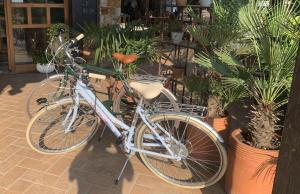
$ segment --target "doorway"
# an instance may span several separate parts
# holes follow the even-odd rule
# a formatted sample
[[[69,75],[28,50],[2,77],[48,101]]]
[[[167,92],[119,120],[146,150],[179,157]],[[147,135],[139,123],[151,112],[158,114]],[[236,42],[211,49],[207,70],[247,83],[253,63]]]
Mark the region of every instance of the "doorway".
[[[6,23],[4,0],[0,0],[0,73],[3,72],[8,71],[8,59],[7,42]]]
[[[7,54],[9,70],[13,72],[26,72],[35,70],[36,65],[34,60],[35,56],[33,55],[34,51],[38,49],[43,50],[47,44],[46,35],[46,30],[51,24],[60,23],[68,23],[68,19],[69,13],[68,9],[69,3],[68,5],[69,0],[4,0],[4,4],[6,16],[7,38]]]

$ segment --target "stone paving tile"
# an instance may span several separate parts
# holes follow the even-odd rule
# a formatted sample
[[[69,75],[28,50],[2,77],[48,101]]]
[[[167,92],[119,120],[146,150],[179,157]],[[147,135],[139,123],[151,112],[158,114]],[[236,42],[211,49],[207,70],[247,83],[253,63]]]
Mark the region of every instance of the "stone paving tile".
[[[22,149],[21,147],[14,145],[8,145],[10,146],[6,146],[4,150],[3,148],[0,152],[0,162],[3,162],[11,156],[13,155]],[[15,154],[18,155],[20,154]]]
[[[42,80],[44,76],[40,74],[11,74],[0,77],[0,194],[89,194],[202,194],[224,194],[220,186],[216,185],[207,189],[199,190],[191,190],[178,188],[166,183],[158,178],[147,169],[140,161],[137,156],[132,158],[118,185],[114,185],[114,181],[122,167],[125,157],[123,153],[119,152],[117,147],[114,143],[115,139],[109,131],[105,132],[105,137],[98,143],[97,136],[89,143],[81,148],[65,154],[57,155],[43,155],[32,150],[27,144],[25,135],[27,126],[29,120],[25,113],[25,101],[27,97],[37,83]]]
[[[8,191],[20,193],[22,193],[28,189],[33,183],[20,179],[16,181],[8,188]]]
[[[27,170],[20,178],[27,181],[38,184],[50,186],[53,186],[56,182],[59,177],[48,173],[43,172],[30,169],[27,169]]]
[[[64,158],[62,158],[58,160],[54,163],[54,165],[50,167],[51,168],[47,170],[47,172],[53,174],[57,176],[59,176],[63,174],[65,170],[68,170],[70,165],[71,165],[72,161],[72,159]]]
[[[13,184],[17,178],[21,177],[26,171],[26,169],[16,166],[17,167],[15,167],[9,171],[0,178],[0,186],[4,188],[7,188]]]
[[[49,187],[48,187],[44,185],[34,184],[30,186],[29,189],[28,189],[23,193],[26,194],[64,194],[65,192],[61,190],[56,189]]]
[[[5,174],[7,173],[17,165],[24,159],[24,157],[16,155],[13,155],[11,156],[2,162],[0,162],[0,174],[4,175]]]
[[[30,158],[26,158],[20,162],[19,165],[20,166],[26,168],[35,170],[39,171],[43,171],[51,167],[51,164],[43,161]]]

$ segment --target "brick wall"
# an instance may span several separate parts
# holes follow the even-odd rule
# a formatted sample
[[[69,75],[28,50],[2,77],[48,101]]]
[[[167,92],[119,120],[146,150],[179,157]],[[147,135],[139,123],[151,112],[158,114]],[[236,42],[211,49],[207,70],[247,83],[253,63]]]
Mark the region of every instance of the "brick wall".
[[[101,26],[106,25],[115,24],[119,17],[121,13],[121,0],[100,0],[100,14],[99,12],[100,18],[100,24]]]

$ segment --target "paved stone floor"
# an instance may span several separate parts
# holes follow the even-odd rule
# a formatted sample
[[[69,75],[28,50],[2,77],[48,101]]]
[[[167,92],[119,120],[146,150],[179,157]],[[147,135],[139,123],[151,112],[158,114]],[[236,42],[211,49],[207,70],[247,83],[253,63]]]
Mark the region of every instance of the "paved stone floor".
[[[86,193],[101,194],[207,194],[222,194],[224,193],[219,184],[206,189],[192,190],[177,188],[162,181],[153,175],[136,157],[131,160],[119,184],[114,186],[114,179],[117,175],[125,159],[124,155],[118,151],[114,143],[114,139],[111,134],[107,131],[104,139],[100,142],[95,138],[87,145],[79,150],[70,153],[59,155],[43,155],[35,152],[30,149],[26,142],[25,135],[26,128],[29,121],[25,114],[25,104],[26,98],[36,84],[45,77],[40,74],[10,74],[6,75],[0,74],[0,194],[17,194],[21,193],[30,194],[58,194],[62,193],[71,194],[82,194]]]

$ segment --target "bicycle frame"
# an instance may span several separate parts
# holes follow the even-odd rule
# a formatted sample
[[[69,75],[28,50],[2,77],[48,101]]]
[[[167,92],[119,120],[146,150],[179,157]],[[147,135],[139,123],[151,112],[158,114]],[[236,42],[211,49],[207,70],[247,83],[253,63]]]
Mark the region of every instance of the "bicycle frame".
[[[159,135],[156,130],[158,128],[169,137],[172,137],[167,131],[162,129],[161,127],[154,124],[144,115],[144,111],[141,105],[143,104],[143,97],[137,107],[134,119],[131,126],[126,125],[126,124],[115,117],[102,103],[90,89],[81,80],[77,80],[75,88],[75,106],[69,110],[68,114],[63,123],[66,125],[68,120],[71,119],[68,123],[68,127],[65,129],[67,133],[75,120],[79,105],[80,100],[81,98],[87,101],[90,106],[93,107],[98,116],[99,116],[110,129],[117,138],[121,138],[123,134],[118,130],[116,126],[121,128],[128,132],[127,138],[124,145],[125,151],[130,152],[138,152],[150,155],[154,155],[166,158],[179,160],[182,158],[176,155],[168,146],[165,141],[165,138]],[[142,120],[149,128],[153,133],[150,138],[155,138],[160,141],[161,144],[157,143],[157,144],[152,143],[152,144],[148,146],[161,146],[165,147],[169,154],[163,154],[136,148],[132,142],[135,131],[135,127],[137,119],[138,115]]]
[[[111,75],[116,78],[116,81],[121,81],[126,93],[126,95],[132,97],[133,95],[132,91],[131,91],[125,78],[120,71],[112,70],[114,69],[109,69],[98,67],[91,65],[85,64],[80,66],[84,67],[83,68],[88,70],[95,71],[98,73],[102,73],[105,75]],[[60,92],[60,89],[65,87],[66,81],[69,79],[70,75],[74,76],[75,74],[74,70],[68,65],[65,65],[65,69],[63,73],[58,76],[63,75],[64,75],[63,82],[60,83],[59,87],[58,92]],[[113,101],[113,93],[115,90],[116,85],[114,85],[113,89],[108,91],[108,99],[107,101],[112,103]],[[54,76],[50,76],[51,79],[53,77],[57,75],[55,75]],[[108,107],[111,105],[109,104],[107,107]],[[176,99],[175,97],[172,98]],[[58,96],[60,95],[59,93]]]

